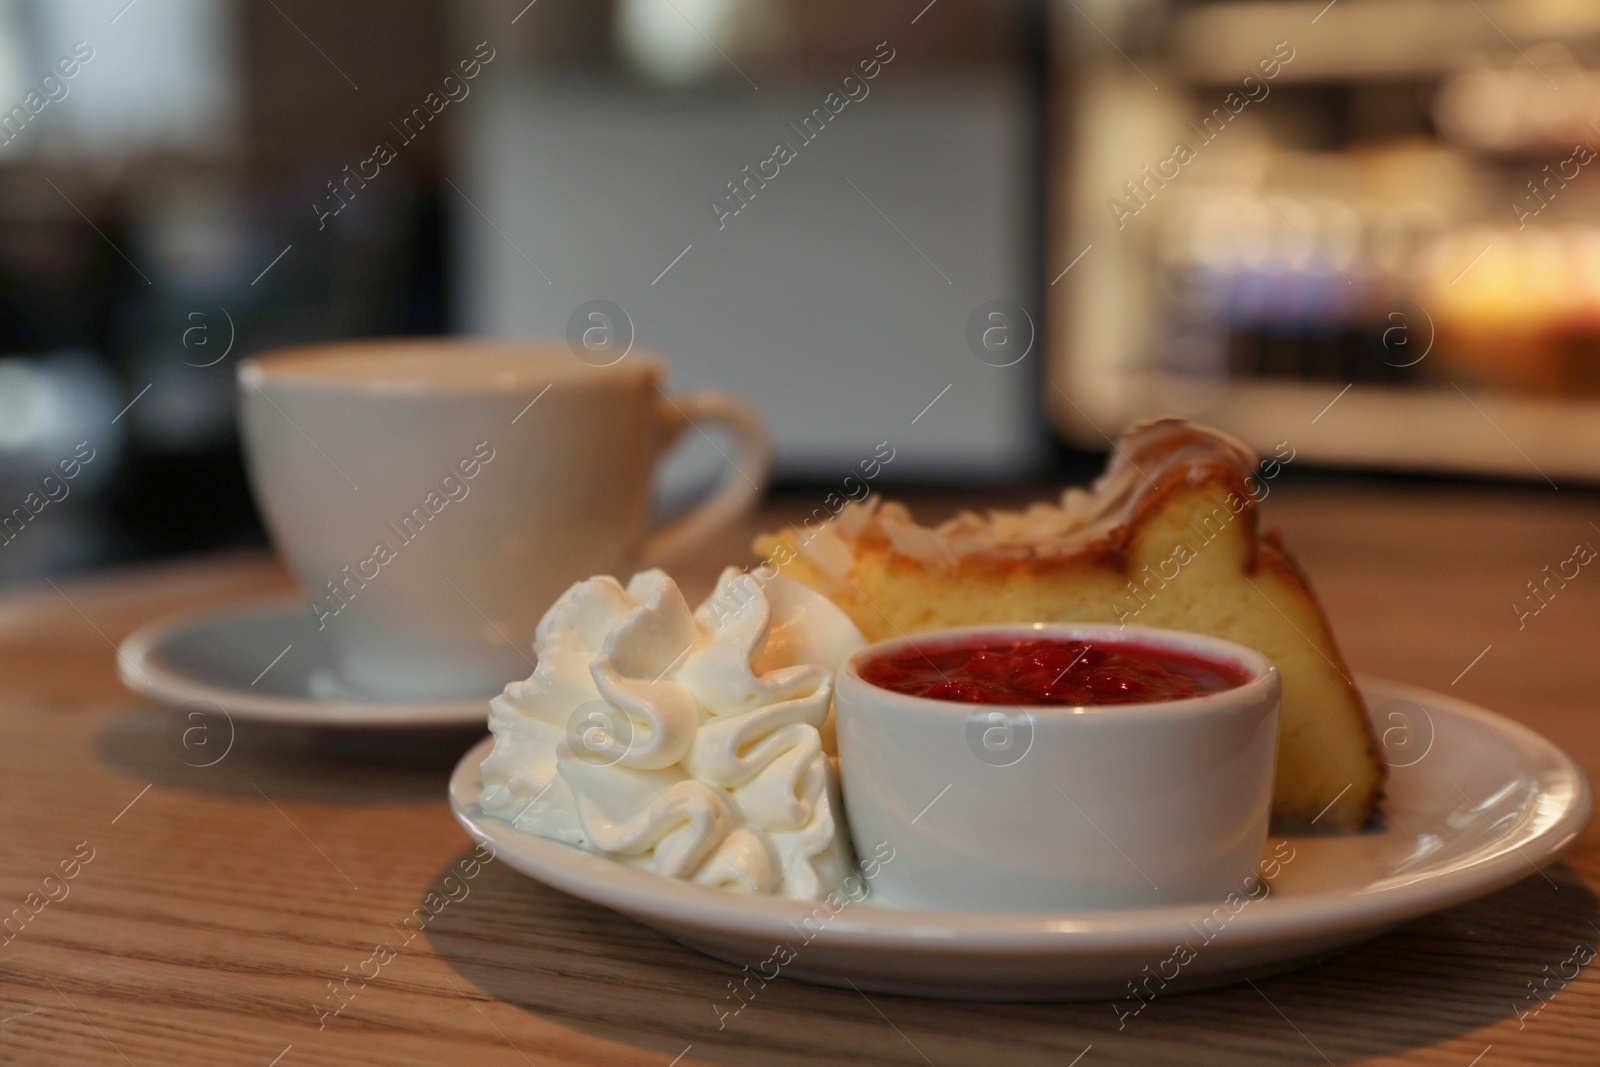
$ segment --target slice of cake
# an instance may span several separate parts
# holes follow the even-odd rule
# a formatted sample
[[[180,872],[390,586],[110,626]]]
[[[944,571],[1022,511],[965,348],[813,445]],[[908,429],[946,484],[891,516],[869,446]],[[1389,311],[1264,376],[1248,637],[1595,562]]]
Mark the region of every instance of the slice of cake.
[[[940,628],[993,622],[1080,621],[1169,628],[1215,635],[1261,651],[1278,666],[1284,687],[1273,815],[1278,828],[1353,829],[1365,823],[1379,795],[1385,774],[1366,709],[1309,584],[1275,533],[1258,532],[1258,507],[1285,457],[1261,464],[1247,447],[1225,434],[1169,417],[1134,426],[1119,441],[1106,471],[1089,490],[1068,489],[1058,504],[1037,504],[1018,512],[963,513],[932,529],[916,524],[904,506],[872,500],[845,506],[835,518],[764,536],[755,545],[767,565],[822,592],[846,611],[870,642]]]

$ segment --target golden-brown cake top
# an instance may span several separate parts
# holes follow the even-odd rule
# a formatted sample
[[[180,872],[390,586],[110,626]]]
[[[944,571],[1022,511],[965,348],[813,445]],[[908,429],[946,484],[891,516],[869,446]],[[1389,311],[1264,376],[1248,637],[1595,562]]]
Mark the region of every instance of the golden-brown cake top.
[[[950,570],[970,561],[998,562],[1054,561],[1083,555],[1099,548],[1118,548],[1142,517],[1179,488],[1215,484],[1241,496],[1241,511],[1257,504],[1246,483],[1258,460],[1248,447],[1225,433],[1171,417],[1149,420],[1129,428],[1115,445],[1106,470],[1088,489],[1073,487],[1065,490],[1058,503],[1038,503],[1021,510],[964,511],[934,527],[919,525],[903,505],[874,498],[846,505],[834,519],[804,539],[799,552],[826,573],[842,577],[850,572],[858,547],[877,546],[936,570]]]

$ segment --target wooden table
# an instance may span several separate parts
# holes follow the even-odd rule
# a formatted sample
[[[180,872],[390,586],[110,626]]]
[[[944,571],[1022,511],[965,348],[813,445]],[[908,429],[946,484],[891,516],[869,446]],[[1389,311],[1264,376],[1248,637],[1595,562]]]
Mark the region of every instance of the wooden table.
[[[1596,940],[1600,852],[1593,830],[1560,866],[1493,896],[1413,923],[1339,958],[1270,982],[1156,1001],[1122,1031],[1109,1004],[987,1005],[856,995],[782,980],[719,1033],[715,1011],[733,971],[643,927],[489,864],[334,1017],[317,1020],[331,981],[362,968],[377,943],[402,944],[401,923],[471,850],[443,802],[447,770],[471,739],[436,739],[401,765],[355,759],[324,738],[240,730],[233,751],[215,767],[189,767],[172,719],[132,699],[115,680],[112,645],[136,625],[177,608],[283,591],[287,580],[267,557],[246,555],[159,567],[0,599],[0,915],[47,890],[55,896],[0,951],[0,1063],[151,1065],[668,1064],[1220,1064],[1423,1063],[1455,1067],[1600,1062],[1600,984],[1587,969],[1537,1008],[1527,986]],[[1426,488],[1280,490],[1266,507],[1312,575],[1356,668],[1460,694],[1518,719],[1557,741],[1592,773],[1600,762],[1599,575],[1584,572],[1519,633],[1511,603],[1544,565],[1566,558],[1579,540],[1600,544],[1600,506],[1579,492],[1449,492]],[[815,505],[798,496],[773,503],[752,528]],[[680,569],[704,590],[715,568],[704,560]],[[43,879],[91,851],[69,882]],[[742,533],[716,559],[744,559]]]

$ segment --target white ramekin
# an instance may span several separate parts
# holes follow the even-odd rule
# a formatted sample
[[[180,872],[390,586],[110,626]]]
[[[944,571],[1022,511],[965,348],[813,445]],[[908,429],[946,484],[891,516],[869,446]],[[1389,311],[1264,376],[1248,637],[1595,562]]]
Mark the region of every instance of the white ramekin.
[[[886,842],[894,854],[874,878],[874,892],[883,903],[906,907],[1024,910],[1123,907],[1224,899],[1230,892],[1251,893],[1268,826],[1277,750],[1280,678],[1262,654],[1223,639],[1175,631],[1103,625],[1039,624],[965,626],[870,645],[847,660],[837,677],[836,716],[845,810],[858,850]],[[1056,639],[1170,650],[1243,669],[1249,680],[1237,688],[1198,697],[1161,702],[1084,707],[975,705],[900,694],[869,684],[857,673],[865,663],[914,645],[934,648],[988,639]]]

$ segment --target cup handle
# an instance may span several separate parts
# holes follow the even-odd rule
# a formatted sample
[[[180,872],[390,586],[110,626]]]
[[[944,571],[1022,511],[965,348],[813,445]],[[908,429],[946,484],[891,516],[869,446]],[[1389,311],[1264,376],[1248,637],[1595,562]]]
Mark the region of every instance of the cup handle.
[[[717,424],[732,430],[737,442],[733,455],[723,454],[728,468],[707,497],[684,515],[649,533],[638,552],[642,567],[655,567],[664,559],[678,555],[707,542],[753,508],[766,488],[772,461],[773,445],[764,420],[757,410],[744,401],[724,393],[710,391],[663,398],[667,448],[690,429],[703,432],[703,424]]]

